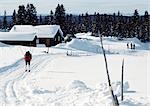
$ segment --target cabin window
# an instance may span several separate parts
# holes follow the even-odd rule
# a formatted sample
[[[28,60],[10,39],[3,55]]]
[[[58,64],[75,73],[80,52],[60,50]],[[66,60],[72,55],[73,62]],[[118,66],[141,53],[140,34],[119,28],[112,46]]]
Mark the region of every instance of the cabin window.
[[[61,37],[59,35],[58,37],[58,41],[61,41]]]
[[[54,41],[57,41],[57,38],[55,36]]]
[[[16,27],[14,27],[14,31],[16,31]]]
[[[36,39],[36,44],[39,44],[39,39]]]

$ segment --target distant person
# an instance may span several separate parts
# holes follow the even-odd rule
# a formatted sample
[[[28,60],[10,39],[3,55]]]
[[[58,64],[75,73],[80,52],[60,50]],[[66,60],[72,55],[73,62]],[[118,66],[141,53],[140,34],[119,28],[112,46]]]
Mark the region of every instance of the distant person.
[[[129,49],[129,43],[127,43],[127,49]]]
[[[135,44],[133,44],[133,49],[135,49]]]
[[[25,65],[25,71],[27,71],[27,69],[30,73],[30,62],[32,58],[32,56],[30,52],[28,51],[27,51],[24,56],[25,62],[26,67]]]
[[[132,50],[133,48],[133,44],[131,42],[130,46]]]

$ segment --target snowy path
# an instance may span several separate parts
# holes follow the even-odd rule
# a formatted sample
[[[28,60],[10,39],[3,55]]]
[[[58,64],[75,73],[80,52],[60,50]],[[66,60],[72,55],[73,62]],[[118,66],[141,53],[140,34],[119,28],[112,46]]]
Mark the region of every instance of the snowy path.
[[[30,76],[31,73],[34,72],[34,74],[42,69],[47,63],[47,62],[51,60],[50,56],[49,55],[46,55],[42,56],[33,56],[33,59],[31,65],[31,72],[29,73],[24,71],[24,61],[22,60],[18,60],[14,65],[7,68],[8,69],[6,73],[3,73],[0,77],[0,81],[4,83],[0,83],[1,88],[0,90],[0,94],[2,95],[0,99],[2,105],[3,104],[14,104],[18,103],[17,104],[21,103],[21,102],[18,97],[18,91],[16,91],[16,86],[19,81],[23,81],[24,80],[29,76]]]

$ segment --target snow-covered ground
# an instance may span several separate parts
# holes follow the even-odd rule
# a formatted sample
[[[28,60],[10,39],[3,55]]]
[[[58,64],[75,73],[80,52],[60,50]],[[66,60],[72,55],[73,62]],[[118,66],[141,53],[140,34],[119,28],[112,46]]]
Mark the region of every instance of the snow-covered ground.
[[[102,51],[100,47],[100,42],[99,38],[90,36],[88,32],[88,34],[81,33],[76,35],[78,39],[73,39],[72,41],[65,44],[63,43],[49,49],[49,53],[44,53],[48,49],[44,47],[35,47],[15,46],[11,46],[0,43],[0,106],[26,106],[30,105],[37,106],[112,106],[111,96],[109,90]],[[150,106],[150,47],[149,43],[143,44],[135,38],[125,39],[123,41],[119,41],[115,38],[103,38],[104,47],[106,51],[107,60],[108,60],[109,71],[111,79],[114,92],[117,96],[120,104],[120,106]],[[24,59],[23,61],[24,53],[28,50],[31,52],[33,56],[31,63],[31,72],[25,72]],[[124,100],[122,103],[120,95],[121,65],[123,59],[125,60],[124,79]],[[127,49],[126,44],[131,42],[135,44],[136,48],[135,50]]]

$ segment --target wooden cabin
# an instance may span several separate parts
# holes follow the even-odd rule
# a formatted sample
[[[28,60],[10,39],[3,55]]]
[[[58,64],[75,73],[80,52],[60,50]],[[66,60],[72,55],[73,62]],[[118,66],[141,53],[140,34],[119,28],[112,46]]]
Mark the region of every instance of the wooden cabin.
[[[30,46],[36,46],[36,41],[37,37],[35,33],[28,33],[20,32],[22,33],[16,32],[0,32],[0,42],[7,44],[13,45],[17,45]]]
[[[41,25],[39,26],[35,26],[36,31],[37,35],[37,43],[41,44],[45,44],[47,46],[54,46],[62,42],[64,39],[63,33],[59,25]]]
[[[57,45],[57,44],[62,42],[64,39],[63,33],[59,25],[41,25],[37,26],[27,25],[14,25],[10,31],[11,33],[14,32],[19,33],[23,32],[21,33],[27,32],[32,33],[36,33],[36,37],[37,35],[35,42],[36,40],[36,44],[45,44],[45,46],[53,46]]]

